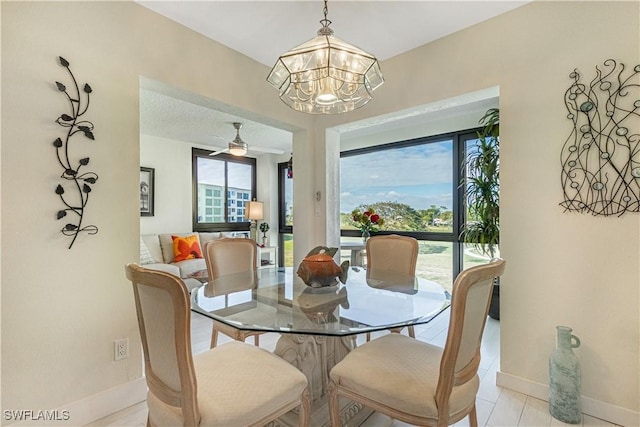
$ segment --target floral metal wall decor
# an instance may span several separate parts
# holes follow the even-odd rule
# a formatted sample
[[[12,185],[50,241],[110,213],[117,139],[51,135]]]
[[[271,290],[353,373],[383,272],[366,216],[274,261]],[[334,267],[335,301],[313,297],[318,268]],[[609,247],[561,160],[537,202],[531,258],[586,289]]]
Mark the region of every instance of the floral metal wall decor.
[[[568,75],[573,81],[564,96],[568,119],[572,122],[573,128],[562,149],[561,156],[562,173],[561,180],[565,199],[560,205],[567,211],[587,212],[596,215],[621,215],[627,212],[640,212],[640,64],[625,73],[626,65],[607,58],[601,69],[597,65],[595,76],[589,83],[581,82],[582,76],[576,69]]]
[[[64,93],[69,103],[69,114],[63,113],[54,121],[65,129],[66,135],[58,138],[52,143],[55,148],[58,161],[63,170],[61,178],[70,184],[71,190],[66,193],[63,184],[58,184],[55,190],[66,207],[57,211],[57,220],[67,217],[70,213],[71,220],[60,230],[64,235],[73,237],[68,249],[71,249],[79,233],[86,232],[91,235],[96,234],[99,229],[94,225],[83,225],[84,210],[87,204],[92,190],[91,185],[95,184],[98,179],[98,174],[85,170],[90,161],[90,157],[82,157],[75,161],[71,151],[71,138],[79,133],[92,142],[95,138],[93,132],[94,126],[92,122],[80,119],[88,110],[92,88],[85,83],[81,93],[77,82],[69,67],[69,63],[64,57],[59,57],[60,64],[67,69],[73,83],[73,89],[70,94],[65,85],[57,81],[55,82],[58,90]]]

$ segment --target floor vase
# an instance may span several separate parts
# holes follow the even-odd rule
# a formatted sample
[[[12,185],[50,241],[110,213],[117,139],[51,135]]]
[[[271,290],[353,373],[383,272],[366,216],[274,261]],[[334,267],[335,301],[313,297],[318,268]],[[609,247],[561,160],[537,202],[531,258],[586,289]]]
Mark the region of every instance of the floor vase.
[[[572,334],[572,329],[565,326],[557,326],[557,344],[549,359],[549,372],[550,384],[549,405],[551,416],[565,423],[576,424],[581,422],[582,411],[581,406],[581,372],[579,360],[572,349],[580,346],[580,339]]]

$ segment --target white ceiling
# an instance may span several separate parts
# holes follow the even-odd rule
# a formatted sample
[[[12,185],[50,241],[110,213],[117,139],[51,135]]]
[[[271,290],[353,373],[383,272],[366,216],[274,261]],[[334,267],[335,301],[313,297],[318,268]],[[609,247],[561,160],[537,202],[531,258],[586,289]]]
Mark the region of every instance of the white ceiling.
[[[373,54],[382,61],[437,39],[516,8],[530,1],[492,1],[476,0],[466,1],[448,0],[434,1],[330,0],[328,4],[328,15],[336,36]],[[258,0],[250,1],[236,0],[232,1],[137,1],[137,3],[269,66],[273,65],[280,54],[314,37],[323,16],[323,3],[319,0],[276,1]],[[234,121],[242,122],[241,138],[251,146],[272,147],[286,152],[290,151],[291,139],[289,132],[235,115],[230,111],[205,100],[194,101],[191,96],[159,91],[151,84],[141,90],[141,133],[219,147],[223,147],[235,137]]]

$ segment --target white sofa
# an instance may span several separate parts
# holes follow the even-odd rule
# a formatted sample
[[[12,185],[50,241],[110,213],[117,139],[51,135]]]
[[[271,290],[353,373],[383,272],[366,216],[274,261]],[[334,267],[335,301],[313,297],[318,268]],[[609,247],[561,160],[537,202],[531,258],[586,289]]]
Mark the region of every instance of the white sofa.
[[[172,236],[186,237],[194,234],[198,234],[201,247],[202,249],[205,243],[211,240],[223,238],[231,236],[221,232],[203,233],[198,233],[191,232],[187,233],[175,233],[149,234],[141,235],[140,263],[143,267],[162,271],[170,273],[182,278],[190,291],[202,283],[197,280],[189,277],[189,275],[201,270],[206,270],[206,264],[203,258],[192,259],[174,262],[174,256]]]

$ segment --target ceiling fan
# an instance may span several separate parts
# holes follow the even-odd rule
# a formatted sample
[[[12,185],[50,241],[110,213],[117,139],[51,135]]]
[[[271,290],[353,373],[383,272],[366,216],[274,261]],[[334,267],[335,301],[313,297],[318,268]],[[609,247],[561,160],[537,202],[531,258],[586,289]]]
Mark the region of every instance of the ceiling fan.
[[[249,150],[249,146],[246,142],[242,140],[239,133],[243,123],[235,122],[234,121],[233,125],[237,132],[236,136],[233,140],[228,143],[228,147],[223,149],[212,152],[209,156],[214,156],[223,153],[228,152],[235,156],[242,156],[246,155]],[[281,150],[263,147],[252,146],[250,150],[254,152],[267,153],[279,154],[283,154],[285,152]]]

